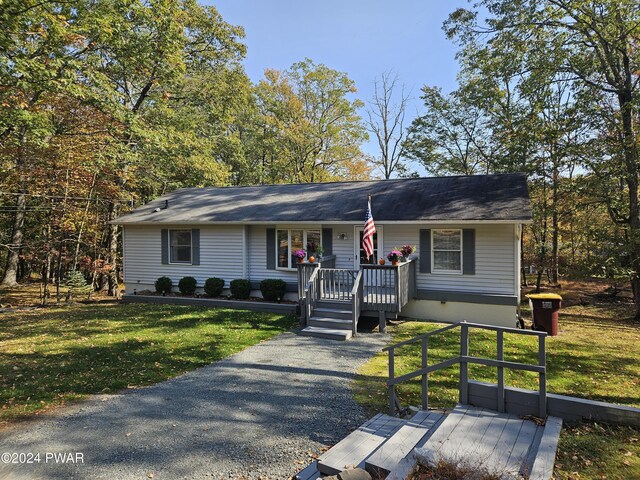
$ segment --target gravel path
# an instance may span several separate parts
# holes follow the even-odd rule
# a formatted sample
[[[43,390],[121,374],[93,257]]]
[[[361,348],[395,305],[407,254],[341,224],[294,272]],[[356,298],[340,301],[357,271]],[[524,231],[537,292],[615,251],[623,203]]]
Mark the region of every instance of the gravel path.
[[[362,334],[349,342],[336,342],[286,333],[216,363],[154,386],[117,395],[101,395],[51,416],[0,434],[0,452],[40,453],[40,463],[25,465],[0,465],[0,478],[31,479],[63,478],[68,479],[212,479],[286,479],[311,461],[309,453],[319,453],[322,447],[336,442],[365,420],[363,411],[352,399],[349,385],[357,368],[383,347],[389,337],[378,334]],[[46,452],[81,452],[84,463],[55,464],[53,458],[46,459]]]

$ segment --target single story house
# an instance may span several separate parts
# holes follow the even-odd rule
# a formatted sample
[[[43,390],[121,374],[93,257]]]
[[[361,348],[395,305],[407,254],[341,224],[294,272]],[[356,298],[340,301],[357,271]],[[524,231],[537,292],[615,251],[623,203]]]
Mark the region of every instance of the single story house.
[[[522,173],[324,183],[178,189],[122,216],[114,222],[122,226],[123,259],[126,293],[153,288],[157,277],[170,276],[176,285],[183,276],[194,276],[201,288],[208,277],[223,277],[227,286],[232,279],[249,279],[257,296],[260,280],[278,278],[287,282],[290,299],[299,300],[311,318],[318,301],[334,300],[344,305],[324,305],[360,315],[383,310],[387,318],[398,316],[453,322],[462,320],[513,327],[516,323],[520,294],[520,240],[522,224],[531,222],[531,210],[526,178]],[[376,228],[373,259],[365,259],[361,246],[361,236],[369,195]],[[378,260],[395,248],[407,244],[418,247],[407,263],[380,266]],[[324,251],[320,264],[298,264],[293,252],[314,244],[322,245]],[[352,296],[358,294],[356,278],[362,270],[359,305],[352,304]],[[314,286],[312,282],[324,282],[324,286]],[[396,303],[393,308],[384,307],[388,303]],[[311,277],[316,268],[323,271]]]

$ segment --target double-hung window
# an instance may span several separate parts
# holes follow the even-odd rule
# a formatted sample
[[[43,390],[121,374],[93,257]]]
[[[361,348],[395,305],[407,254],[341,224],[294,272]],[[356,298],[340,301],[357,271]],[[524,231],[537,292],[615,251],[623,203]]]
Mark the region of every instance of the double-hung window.
[[[277,229],[276,233],[277,263],[277,268],[286,269],[294,269],[298,259],[294,255],[297,250],[305,249],[308,252],[310,245],[319,246],[321,242],[321,234],[320,230],[288,229]]]
[[[458,229],[447,229],[435,230],[432,231],[432,256],[433,254],[432,271],[435,273],[462,273],[462,230]]]
[[[192,260],[192,230],[169,230],[169,259],[170,263],[180,263],[191,264]]]

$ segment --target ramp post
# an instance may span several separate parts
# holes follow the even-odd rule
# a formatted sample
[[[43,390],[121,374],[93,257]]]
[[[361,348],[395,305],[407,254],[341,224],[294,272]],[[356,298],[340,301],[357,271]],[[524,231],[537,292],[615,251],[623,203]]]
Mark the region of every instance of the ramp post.
[[[469,327],[464,321],[459,325],[461,326],[460,349],[460,371],[459,394],[459,402],[465,405],[468,404],[468,363],[466,359],[469,353]]]
[[[538,354],[539,366],[543,367],[543,371],[539,373],[539,418],[546,418],[547,415],[546,394],[546,335],[539,335],[539,350]]]

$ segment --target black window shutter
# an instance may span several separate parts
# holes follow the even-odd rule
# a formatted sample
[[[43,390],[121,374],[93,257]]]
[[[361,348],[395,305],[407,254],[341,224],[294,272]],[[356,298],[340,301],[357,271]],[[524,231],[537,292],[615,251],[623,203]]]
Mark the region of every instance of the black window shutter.
[[[463,257],[463,274],[468,275],[475,275],[475,229],[463,229],[463,237],[462,241]]]
[[[419,257],[419,269],[420,273],[431,273],[431,229],[421,229],[419,237],[420,244],[418,253]]]
[[[192,265],[200,265],[200,229],[192,229],[191,233],[192,239]]]
[[[169,233],[168,229],[161,229],[161,264],[169,264]]]
[[[332,255],[333,237],[333,229],[329,228],[322,228],[322,246],[324,251],[322,255]]]
[[[276,266],[276,232],[275,228],[266,228],[266,248],[267,250],[266,255],[267,265],[267,269],[271,270],[275,270]]]

